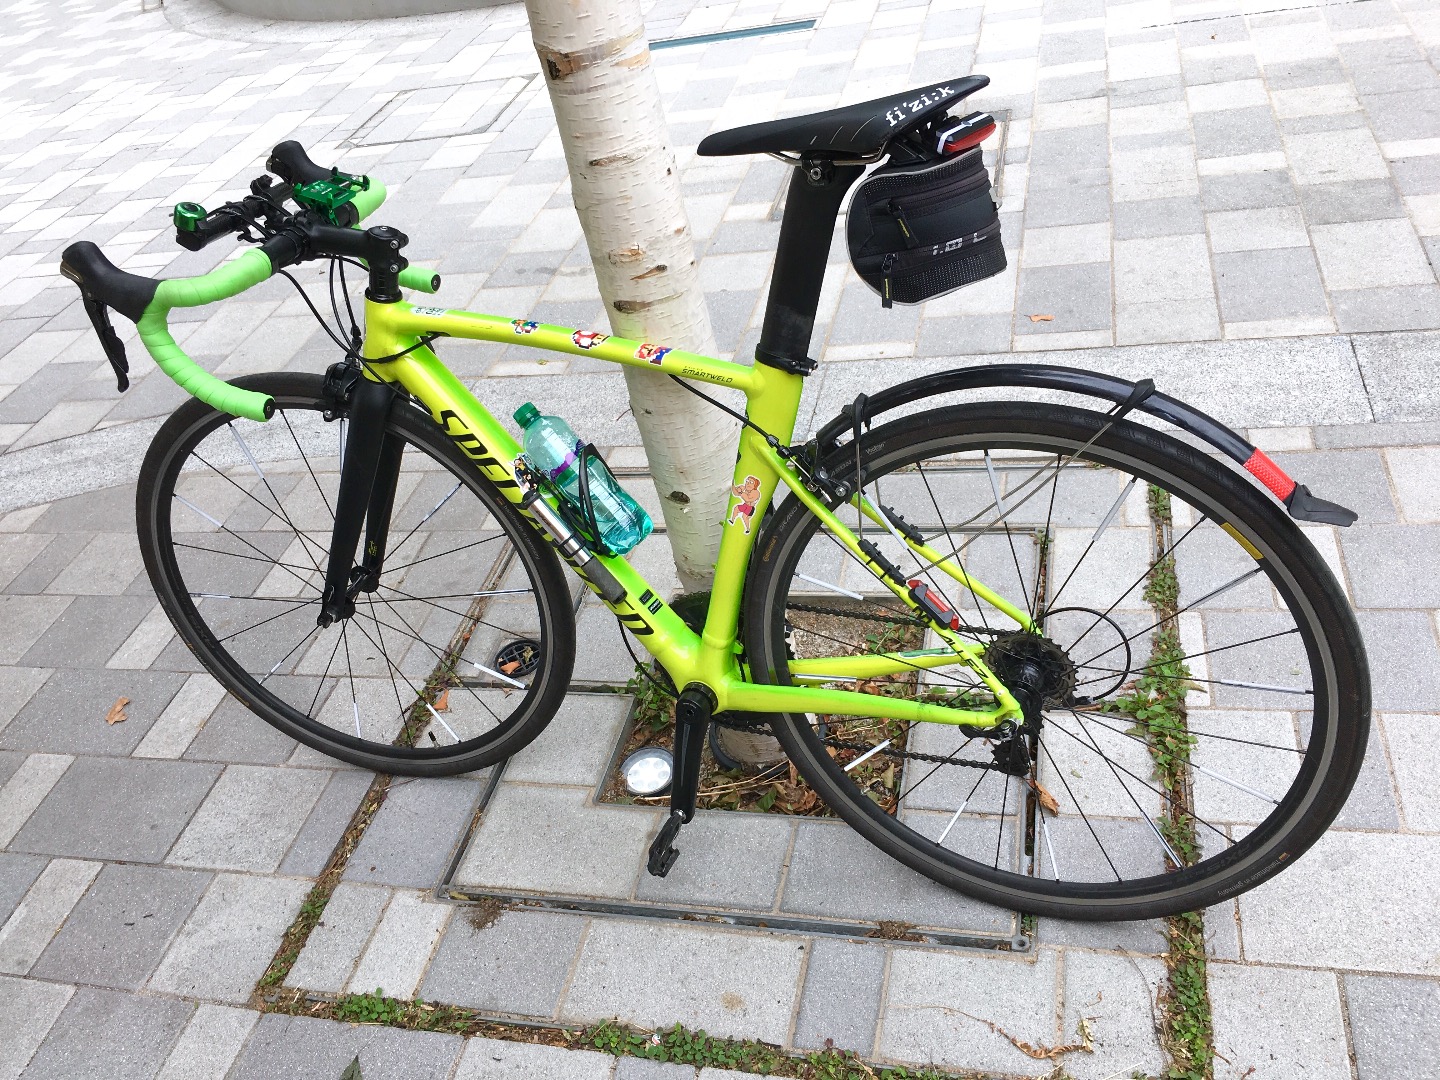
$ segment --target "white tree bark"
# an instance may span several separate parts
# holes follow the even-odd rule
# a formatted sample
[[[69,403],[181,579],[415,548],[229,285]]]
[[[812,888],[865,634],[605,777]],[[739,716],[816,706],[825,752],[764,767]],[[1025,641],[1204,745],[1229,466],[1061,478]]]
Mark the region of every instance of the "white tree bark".
[[[714,339],[696,271],[693,247],[638,0],[525,0],[533,37],[557,120],[571,179],[573,199],[588,245],[611,328],[617,335],[713,355]],[[733,467],[737,423],[668,379],[626,367],[628,393],[652,471],[682,586],[688,591],[707,587],[712,579]]]

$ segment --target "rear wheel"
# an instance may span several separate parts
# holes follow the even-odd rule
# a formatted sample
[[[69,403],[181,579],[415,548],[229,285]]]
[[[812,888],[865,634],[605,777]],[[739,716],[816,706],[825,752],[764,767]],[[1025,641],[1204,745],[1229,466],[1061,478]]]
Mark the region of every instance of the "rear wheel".
[[[1310,542],[1286,515],[1248,480],[1164,434],[1073,408],[1012,403],[945,407],[867,432],[859,447],[867,496],[895,510],[941,553],[958,550],[965,569],[1038,622],[1033,633],[940,571],[925,568],[884,529],[867,521],[863,534],[902,568],[944,594],[992,669],[1018,697],[1027,688],[1035,704],[1030,720],[1015,732],[971,736],[952,726],[849,717],[785,715],[775,731],[798,768],[833,810],[884,851],[928,877],[970,895],[1032,913],[1083,919],[1149,918],[1200,908],[1251,887],[1292,863],[1337,815],[1360,767],[1368,727],[1369,689],[1363,646],[1343,593]],[[753,679],[789,684],[788,659],[935,648],[940,641],[847,553],[796,500],[778,507],[756,545],[746,600],[745,641]],[[959,664],[859,682],[868,693],[984,701],[987,692]],[[846,445],[826,467],[841,481],[855,476],[856,450]]]
[[[275,416],[263,424],[235,418],[192,400],[177,411],[159,431],[146,455],[137,496],[137,525],[146,567],[161,604],[201,665],[260,717],[297,740],[332,757],[381,772],[435,776],[468,771],[505,759],[531,741],[554,715],[568,684],[574,656],[573,612],[559,561],[528,524],[419,409],[397,401],[386,431],[404,446],[383,572],[371,590],[356,593],[354,615],[325,627],[317,624],[348,419],[324,399],[320,376],[270,373],[236,381],[275,398]]]

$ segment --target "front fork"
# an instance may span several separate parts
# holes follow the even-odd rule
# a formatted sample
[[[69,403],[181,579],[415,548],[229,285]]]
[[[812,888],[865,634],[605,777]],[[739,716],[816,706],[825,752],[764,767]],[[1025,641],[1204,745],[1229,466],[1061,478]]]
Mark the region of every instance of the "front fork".
[[[397,393],[390,385],[361,377],[355,380],[348,397],[349,432],[344,449],[321,610],[316,620],[323,628],[353,615],[355,608],[354,596],[360,592],[373,592],[377,588],[386,553],[387,540],[404,443],[398,436],[386,432],[386,424]],[[355,563],[363,526],[364,534],[363,558]]]

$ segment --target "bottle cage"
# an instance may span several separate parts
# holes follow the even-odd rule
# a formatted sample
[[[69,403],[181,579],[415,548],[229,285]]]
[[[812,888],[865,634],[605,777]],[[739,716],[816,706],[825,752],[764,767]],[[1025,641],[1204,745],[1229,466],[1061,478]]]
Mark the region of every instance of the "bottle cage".
[[[547,476],[534,469],[534,475],[540,487],[555,500],[559,513],[569,526],[577,532],[596,553],[609,556],[615,554],[604,541],[597,520],[590,488],[590,468],[592,460],[616,486],[613,475],[596,447],[589,442],[580,447],[576,462],[578,477],[578,504]]]

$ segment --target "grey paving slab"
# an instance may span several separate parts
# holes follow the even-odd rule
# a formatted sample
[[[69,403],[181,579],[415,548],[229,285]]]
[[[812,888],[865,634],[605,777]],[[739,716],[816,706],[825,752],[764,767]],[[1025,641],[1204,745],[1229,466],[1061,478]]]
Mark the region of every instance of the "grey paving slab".
[[[586,790],[501,783],[487,805],[480,825],[473,835],[454,877],[456,886],[494,892],[518,891],[579,896],[630,898],[641,872],[642,856],[660,819],[660,810],[588,804]]]
[[[1431,365],[1417,365],[1407,362],[1413,357],[1435,348],[1440,335],[1428,334],[1384,334],[1359,336],[1354,339],[1354,348],[1373,406],[1375,420],[1384,422],[1433,420],[1440,405],[1440,373]]]
[[[426,1080],[447,1075],[462,1051],[465,1042],[461,1037],[434,1032],[408,1031],[373,1025],[351,1025],[311,1018],[266,1015],[256,1026],[229,1075],[233,1080],[336,1077],[358,1056],[361,1072],[367,1080]]]
[[[124,755],[133,750],[185,680],[180,675],[162,672],[109,671],[97,665],[97,669],[55,672],[0,734],[0,747],[37,751]],[[128,719],[112,724],[105,722],[108,713],[121,696],[130,699],[124,707]]]
[[[555,717],[536,739],[507,762],[504,775],[507,781],[577,785],[598,784],[613,753],[630,706],[629,696],[610,694],[571,694],[566,697]]]
[[[1326,497],[1355,510],[1366,525],[1396,521],[1396,509],[1385,464],[1379,452],[1352,451],[1340,452],[1313,451],[1292,453],[1275,453],[1270,456],[1290,475],[1317,492],[1324,489],[1327,493]]]
[[[373,992],[408,1000],[413,996],[431,955],[455,909],[452,905],[434,902],[427,894],[410,890],[395,890],[349,981],[349,989],[357,994]]]
[[[886,963],[886,951],[882,946],[817,936],[811,944],[800,1003],[792,1038],[794,1047],[805,1049],[834,1047],[868,1057],[873,1050],[879,1016]]]
[[[1030,1058],[985,1022],[1002,1026],[1009,1035],[1034,1045],[1054,1046],[1060,1036],[1054,1005],[1057,953],[1041,948],[1034,957],[1023,959],[969,953],[942,953],[919,949],[896,949],[892,956],[877,1048],[881,1060],[929,1062],[951,1068],[1024,1075],[1044,1075],[1053,1065]]]
[[[1351,1042],[1354,1048],[1358,1080],[1379,1080],[1384,1077],[1405,1077],[1409,1080],[1436,1080],[1440,1075],[1440,1062],[1435,1055],[1435,1033],[1440,1030],[1440,985],[1431,980],[1410,979],[1350,974],[1342,977]]]
[[[701,810],[682,832],[681,857],[664,879],[642,874],[636,890],[636,899],[685,906],[714,906],[739,909],[768,910],[774,907],[792,839],[792,821],[776,815]]]
[[[1433,975],[1440,971],[1440,956],[1435,945],[1440,927],[1440,913],[1424,899],[1434,886],[1428,868],[1433,838],[1413,835],[1332,831],[1323,836],[1295,867],[1239,898],[1245,957],[1252,962],[1292,964],[1312,968],[1339,968],[1403,974]],[[1415,872],[1400,874],[1376,869],[1408,866]],[[1306,919],[1297,926],[1296,911],[1305,911]],[[1335,926],[1345,926],[1345,933],[1332,932]]]
[[[1357,617],[1365,643],[1372,679],[1372,701],[1375,708],[1408,711],[1440,699],[1440,650],[1437,646],[1429,613],[1422,611],[1359,610]],[[1408,679],[1408,686],[1398,682],[1402,679]]]
[[[698,1070],[693,1066],[630,1057],[617,1059],[614,1076],[616,1080],[694,1080]]]
[[[32,977],[130,990],[138,989],[156,968],[172,938],[193,909],[211,879],[208,874],[149,867],[111,864],[105,866],[31,970]]]
[[[244,1003],[267,966],[285,930],[296,915],[310,883],[289,879],[219,874],[181,930],[149,983],[151,990],[230,1003]],[[217,956],[225,956],[224,965],[214,963]]]
[[[1265,1071],[1279,1080],[1304,1079],[1343,1080],[1351,1075],[1335,974],[1262,967],[1212,964],[1207,966],[1214,1030],[1217,1076],[1222,1068],[1238,1076],[1248,1068]]]
[[[367,774],[336,769],[319,796],[280,866],[280,873],[289,876],[317,877],[323,870],[371,783],[371,777]]]
[[[1094,1054],[1075,1054],[1066,1058],[1066,1068],[1079,1080],[1129,1074],[1163,1075],[1169,1060],[1159,1044],[1156,998],[1168,975],[1161,960],[1146,957],[1116,956],[1067,949],[1064,964],[1064,1013],[1061,1036],[1068,1042],[1081,1041],[1080,1021],[1085,1021],[1093,1037]]]
[[[218,775],[218,767],[186,763],[79,757],[66,771],[11,843],[11,850],[79,857],[144,862],[159,862],[183,829]],[[105,799],[96,799],[95,792],[105,792]]]
[[[0,597],[0,662],[13,663],[33,646],[35,642],[63,612],[72,600],[68,597],[47,596],[4,595]]]
[[[138,996],[109,990],[80,987],[76,992],[23,1073],[26,1080],[66,1080],[78,1076],[120,1080],[155,1075],[195,1008],[187,1002]]]
[[[259,1018],[259,1014],[249,1010],[202,1003],[197,1009],[170,1053],[156,1080],[208,1080],[225,1075],[237,1057],[245,1040]]]
[[[259,766],[233,765],[225,769],[167,856],[167,861],[175,865],[251,871],[264,873],[276,870],[330,778],[328,771]]]
[[[382,805],[347,864],[345,878],[352,881],[421,887],[437,885],[448,866],[453,848],[467,827],[482,787],[478,781],[463,779],[401,779],[393,782]]]
[[[44,857],[8,852],[0,852],[0,927],[9,918],[22,898],[46,866],[47,861]]]
[[[807,915],[846,920],[900,920],[918,925],[957,928],[1000,935],[1011,933],[1015,921],[1013,914],[962,896],[944,888],[896,862],[840,822],[802,821],[799,825],[780,908],[788,914]],[[886,882],[883,889],[875,887],[878,881]]]
[[[286,979],[286,984],[311,990],[338,993],[343,991],[390,898],[390,890],[380,886],[367,886],[344,882],[336,887]]]
[[[1432,608],[1440,606],[1440,584],[1434,575],[1440,571],[1440,529],[1430,525],[1357,525],[1343,532],[1340,540],[1357,605],[1366,608]]]
[[[227,695],[191,740],[183,754],[186,759],[232,763],[279,764],[288,760],[295,751],[296,742],[259,718],[236,699]]]
[[[615,1065],[615,1058],[591,1051],[573,1051],[546,1045],[494,1040],[478,1037],[468,1040],[453,1080],[528,1080],[533,1077],[543,1076],[550,1080],[609,1080]]]
[[[0,1075],[11,1077],[19,1076],[74,992],[74,987],[1,976],[0,981],[7,1007],[0,1011]]]
[[[20,662],[26,665],[86,669],[100,668],[131,632],[153,605],[153,599],[139,596],[96,596],[76,598],[25,653]]]
[[[45,682],[51,673],[48,669],[36,668],[6,667],[5,678],[0,681],[0,732],[13,719],[16,714]]]
[[[1380,717],[1391,754],[1389,759],[1406,825],[1413,830],[1428,832],[1440,832],[1440,794],[1426,781],[1433,768],[1436,754],[1434,738],[1440,731],[1440,719],[1432,714],[1392,713]]]
[[[682,924],[656,924],[626,919],[603,919],[592,922],[559,1014],[563,1020],[588,1022],[611,1018],[648,1028],[677,1023],[721,1036],[753,1038],[774,1043],[784,1043],[798,992],[804,946],[792,936],[725,930]]]
[[[475,909],[462,908],[451,921],[419,990],[424,999],[462,1005],[488,1012],[537,1017],[553,1017],[574,960],[587,920],[582,916],[564,913],[515,910],[503,912],[491,926],[477,926],[469,913]]]
[[[1334,824],[1338,829],[1397,830],[1400,824],[1396,802],[1395,789],[1378,726],[1372,722],[1364,763],[1354,786]]]

